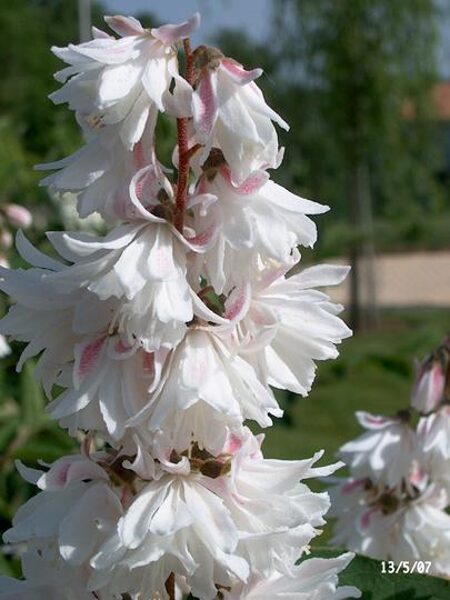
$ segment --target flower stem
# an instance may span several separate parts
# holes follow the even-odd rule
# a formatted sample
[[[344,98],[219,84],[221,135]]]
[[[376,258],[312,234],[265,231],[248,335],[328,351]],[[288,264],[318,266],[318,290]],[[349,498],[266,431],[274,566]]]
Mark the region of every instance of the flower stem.
[[[165,584],[166,590],[169,596],[169,600],[175,600],[175,574],[171,573],[167,580]]]
[[[187,200],[187,189],[189,174],[189,165],[191,156],[188,143],[188,118],[177,118],[177,128],[179,159],[175,217],[175,226],[182,234],[184,223],[184,216]],[[185,39],[183,45],[186,63],[185,70],[185,79],[191,86],[193,79],[193,56],[189,39]]]

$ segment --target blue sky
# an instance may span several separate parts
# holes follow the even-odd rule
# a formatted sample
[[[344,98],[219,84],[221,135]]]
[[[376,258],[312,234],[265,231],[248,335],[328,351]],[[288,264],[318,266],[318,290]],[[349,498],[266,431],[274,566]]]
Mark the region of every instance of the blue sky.
[[[196,11],[200,11],[202,18],[202,24],[200,36],[193,36],[194,42],[211,38],[216,30],[226,27],[240,28],[256,39],[263,39],[268,32],[270,20],[271,6],[271,0],[102,0],[103,4],[111,14],[135,14],[149,11],[157,16],[161,22],[179,22],[189,17]]]

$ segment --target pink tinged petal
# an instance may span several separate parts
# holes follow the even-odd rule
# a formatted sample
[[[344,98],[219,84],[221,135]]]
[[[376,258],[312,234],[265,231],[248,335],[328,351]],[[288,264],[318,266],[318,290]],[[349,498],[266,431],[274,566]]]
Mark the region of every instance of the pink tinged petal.
[[[199,28],[201,19],[200,13],[196,12],[190,19],[177,25],[171,24],[164,25],[158,28],[151,28],[151,34],[164,44],[171,45],[182,39],[189,37],[193,32]]]
[[[356,411],[356,417],[361,426],[366,429],[373,430],[383,429],[394,424],[394,421],[390,418],[378,415],[374,415],[364,411]]]
[[[357,479],[359,480],[350,481],[343,485],[341,489],[341,493],[344,495],[347,495],[352,493],[357,490],[363,487],[367,481],[367,479]]]
[[[409,480],[411,484],[418,488],[421,488],[422,484],[426,482],[427,478],[427,472],[418,464],[414,464],[412,472],[411,472]]]
[[[437,403],[441,398],[444,392],[445,384],[445,375],[442,368],[441,364],[435,364],[431,371],[430,384],[430,389],[429,391],[430,395],[430,399],[432,403]]]
[[[145,31],[141,24],[138,20],[133,17],[128,17],[122,16],[116,15],[118,16],[105,16],[104,20],[113,31],[122,37],[142,35]]]
[[[0,233],[0,245],[2,249],[2,250],[6,250],[10,249],[13,243],[13,237],[10,231],[6,230],[1,230]]]
[[[109,338],[108,349],[107,356],[113,360],[124,360],[133,356],[136,352],[136,346],[131,346],[125,343],[122,339],[117,337],[113,338]]]
[[[127,216],[127,219],[142,219],[156,223],[164,223],[164,219],[154,216],[150,211],[145,208],[145,205],[149,206],[153,202],[157,202],[156,195],[163,186],[159,182],[153,165],[149,165],[136,173],[131,180],[129,187],[129,201],[128,206],[122,205],[120,210]],[[126,203],[126,198],[123,199]]]
[[[225,317],[231,321],[237,322],[244,318],[248,311],[251,300],[251,285],[248,283],[240,287],[235,288],[225,303]]]
[[[7,218],[11,225],[15,227],[26,228],[30,226],[32,222],[32,216],[29,210],[24,207],[20,205],[10,203],[4,206],[3,210]]]
[[[130,38],[126,38],[117,40],[113,38],[109,39],[100,38],[80,45],[69,44],[68,49],[63,49],[77,54],[82,58],[86,57],[99,63],[99,66],[103,65],[117,65],[133,59],[137,53],[134,40]]]
[[[218,228],[215,222],[202,232],[192,237],[184,237],[183,240],[186,245],[193,251],[199,253],[204,253],[208,251],[211,247],[216,237],[218,232]]]
[[[193,115],[197,136],[200,141],[206,142],[211,135],[214,126],[218,116],[217,81],[217,75],[208,69],[204,69],[200,81],[198,88],[192,97],[192,101]]]
[[[123,341],[119,339],[114,346],[114,350],[119,354],[128,353],[130,349],[130,347],[126,345],[125,345]]]
[[[266,171],[258,170],[251,173],[240,185],[235,185],[233,182],[231,170],[228,166],[223,166],[220,171],[223,178],[233,189],[234,192],[240,195],[251,195],[257,193],[267,182],[270,176]]]
[[[94,26],[91,29],[91,31],[93,39],[111,39],[113,38],[109,34],[102,30]]]
[[[180,278],[180,268],[174,256],[173,241],[168,227],[158,227],[156,230],[155,240],[152,246],[148,244],[148,252],[147,269],[149,276],[153,279],[160,281],[167,281]]]
[[[221,66],[225,72],[229,75],[236,84],[241,85],[245,85],[253,81],[261,76],[263,72],[263,70],[259,68],[254,69],[250,71],[246,71],[241,65],[233,60],[227,58],[223,58],[221,62]]]
[[[99,359],[107,338],[105,335],[87,343],[78,344],[75,350],[75,358],[74,377],[75,381],[79,383],[94,371],[98,365]]]
[[[427,413],[431,412],[437,408],[443,397],[446,378],[441,365],[436,362],[430,369],[422,370],[419,374],[412,396],[412,403],[414,407],[423,412]]]
[[[377,512],[377,508],[373,508],[363,513],[361,517],[361,526],[364,530],[370,526],[370,522],[373,515]]]
[[[228,440],[224,449],[224,453],[233,455],[237,453],[242,448],[244,441],[244,440],[234,434],[231,434]]]

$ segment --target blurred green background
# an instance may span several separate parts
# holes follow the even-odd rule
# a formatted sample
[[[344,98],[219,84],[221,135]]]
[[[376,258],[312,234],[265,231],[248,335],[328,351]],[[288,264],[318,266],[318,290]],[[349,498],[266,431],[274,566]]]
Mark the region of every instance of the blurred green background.
[[[307,263],[329,258],[358,261],[389,253],[450,252],[450,86],[442,72],[442,31],[439,24],[446,16],[446,3],[429,0],[394,2],[387,0],[274,0],[265,39],[249,36],[242,28],[210,32],[210,40],[247,67],[262,66],[266,72],[259,82],[270,104],[291,124],[291,132],[280,135],[287,155],[276,179],[300,195],[327,203],[333,210],[318,220],[320,236],[316,249],[303,255]],[[2,74],[0,81],[0,203],[17,202],[30,208],[35,221],[27,236],[46,250],[44,231],[79,225],[64,208],[66,200],[48,198],[32,165],[61,158],[79,147],[81,139],[72,115],[65,107],[54,107],[46,96],[57,87],[52,75],[60,66],[48,48],[79,40],[78,5],[76,0],[18,0],[0,3]],[[280,458],[303,458],[324,447],[329,462],[340,445],[359,432],[353,413],[359,409],[390,414],[407,404],[412,383],[414,359],[427,355],[450,328],[448,302],[421,305],[405,298],[405,306],[376,305],[376,318],[357,319],[358,330],[353,338],[343,343],[339,360],[319,365],[316,385],[307,400],[280,393],[286,416],[266,433],[265,455]],[[31,363],[20,375],[14,371],[20,348],[13,345],[13,353],[0,362],[0,531],[7,528],[15,511],[32,492],[14,472],[14,459],[34,466],[38,460],[51,461],[75,447],[73,441],[46,417],[44,397],[33,381]],[[171,130],[164,121],[167,141],[160,150],[160,158],[168,164]],[[12,572],[17,566],[0,552],[0,572]],[[104,7],[92,3],[92,22],[100,27]],[[363,304],[360,293],[348,300],[356,301],[363,316],[375,307]],[[450,260],[438,280],[449,282]],[[153,5],[133,2],[140,14]],[[9,251],[8,257],[13,266],[21,265],[19,258]],[[157,16],[145,14],[145,24],[157,24]],[[217,5],[217,11],[225,10],[226,2]],[[347,318],[355,321],[354,311]]]

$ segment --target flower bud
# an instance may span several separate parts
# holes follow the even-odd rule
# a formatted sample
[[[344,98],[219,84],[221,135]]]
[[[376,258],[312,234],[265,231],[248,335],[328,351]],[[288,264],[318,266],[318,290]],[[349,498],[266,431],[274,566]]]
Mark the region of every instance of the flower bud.
[[[450,365],[449,341],[445,340],[442,346],[424,360],[418,367],[416,381],[412,392],[411,401],[412,407],[422,414],[429,414],[436,411],[445,400],[445,393]]]
[[[2,250],[6,250],[10,249],[13,243],[13,237],[11,233],[11,232],[6,229],[2,229],[1,231],[0,229],[0,247]]]
[[[32,221],[32,216],[29,210],[19,204],[7,204],[4,208],[4,212],[11,225],[15,227],[22,228],[27,228],[31,225]]]

